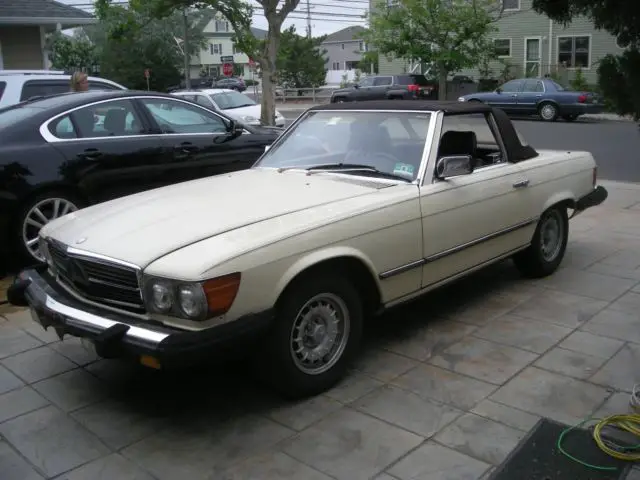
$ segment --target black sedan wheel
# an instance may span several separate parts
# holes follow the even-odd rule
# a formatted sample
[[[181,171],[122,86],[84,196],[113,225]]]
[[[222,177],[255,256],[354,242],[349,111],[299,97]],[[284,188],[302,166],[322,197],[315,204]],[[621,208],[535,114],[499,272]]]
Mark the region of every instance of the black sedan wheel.
[[[46,192],[36,197],[26,204],[22,210],[19,219],[19,238],[21,250],[26,256],[32,260],[43,261],[44,259],[39,252],[38,237],[41,228],[48,223],[67,214],[82,208],[82,202],[71,194],[60,192]]]

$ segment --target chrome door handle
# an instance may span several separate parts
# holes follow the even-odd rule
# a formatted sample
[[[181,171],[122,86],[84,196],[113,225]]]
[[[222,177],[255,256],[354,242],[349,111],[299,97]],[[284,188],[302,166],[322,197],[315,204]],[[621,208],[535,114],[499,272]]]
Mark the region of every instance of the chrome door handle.
[[[538,97],[538,98],[542,97],[542,94],[537,94],[536,97]]]
[[[513,186],[515,188],[523,188],[528,186],[529,184],[529,180],[525,179],[514,183]]]

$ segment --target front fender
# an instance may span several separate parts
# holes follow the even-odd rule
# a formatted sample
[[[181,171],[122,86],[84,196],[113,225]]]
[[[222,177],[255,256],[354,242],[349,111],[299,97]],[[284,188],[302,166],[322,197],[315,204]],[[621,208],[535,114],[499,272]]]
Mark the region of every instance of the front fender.
[[[377,285],[378,289],[380,289],[377,273],[372,261],[362,252],[354,248],[345,246],[331,246],[320,250],[314,251],[300,257],[288,268],[275,285],[271,297],[275,303],[284,290],[297,275],[308,269],[325,261],[343,257],[354,258],[361,261],[368,269]]]

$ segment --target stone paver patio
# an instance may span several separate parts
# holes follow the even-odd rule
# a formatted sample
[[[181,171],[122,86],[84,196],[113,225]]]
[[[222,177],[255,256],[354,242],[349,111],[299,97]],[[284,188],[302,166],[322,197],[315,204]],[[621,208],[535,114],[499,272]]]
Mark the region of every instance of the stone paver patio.
[[[640,186],[607,184],[611,195],[606,205],[573,219],[569,248],[562,269],[550,278],[534,281],[522,280],[508,261],[378,319],[369,328],[366,348],[348,379],[325,395],[294,404],[284,402],[259,385],[244,366],[235,364],[205,368],[180,375],[168,375],[93,357],[74,339],[59,340],[52,331],[46,332],[32,322],[25,311],[4,313],[0,320],[0,477],[4,480],[58,479],[179,480],[220,479],[473,480],[487,477],[542,415],[571,424],[589,415],[628,412],[629,392],[640,379]]]

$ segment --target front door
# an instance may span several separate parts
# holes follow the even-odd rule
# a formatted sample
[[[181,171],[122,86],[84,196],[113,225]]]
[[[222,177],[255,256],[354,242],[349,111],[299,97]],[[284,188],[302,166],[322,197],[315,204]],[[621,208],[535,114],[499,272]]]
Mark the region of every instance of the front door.
[[[56,118],[48,124],[49,142],[64,155],[67,161],[61,168],[61,175],[72,184],[79,184],[90,197],[92,202],[101,202],[161,186],[162,171],[170,163],[171,153],[157,138],[147,134],[148,126],[143,116],[131,99],[120,99],[92,104]]]
[[[525,70],[525,76],[529,78],[532,77],[539,77],[541,70],[541,37],[529,37],[525,39],[525,62],[524,66]]]
[[[523,80],[511,80],[500,86],[498,90],[492,94],[487,103],[491,105],[502,109],[508,113],[517,113],[517,107],[518,95],[522,88],[523,84]]]
[[[471,174],[428,183],[432,179],[427,179],[421,190],[421,206],[423,218],[423,251],[425,263],[423,267],[422,284],[423,288],[431,287],[473,268],[501,257],[527,244],[530,240],[535,225],[529,215],[531,210],[526,203],[528,198],[519,185],[523,178],[520,168],[515,164],[504,162],[479,167]],[[470,154],[477,158],[484,157],[493,151],[501,152],[486,118],[473,115],[452,115],[443,117],[443,136],[447,131],[474,132],[477,140],[477,148],[472,148],[473,152],[463,148],[457,154],[463,155]],[[450,148],[445,155],[453,155]]]
[[[375,100],[386,99],[387,93],[391,88],[393,81],[393,77],[389,76],[379,76],[374,78],[374,85],[370,91],[370,95],[366,98],[369,100]]]
[[[163,142],[174,152],[170,167],[164,171],[167,183],[173,183],[226,173],[249,168],[264,151],[265,141],[261,135],[244,134],[235,136],[228,133],[229,121],[205,108],[177,99],[142,97],[138,102],[147,109],[155,124],[151,130],[162,135]]]
[[[361,80],[357,88],[356,86],[351,94],[352,99],[357,101],[366,100],[370,97],[374,82],[374,77],[368,77]]]

